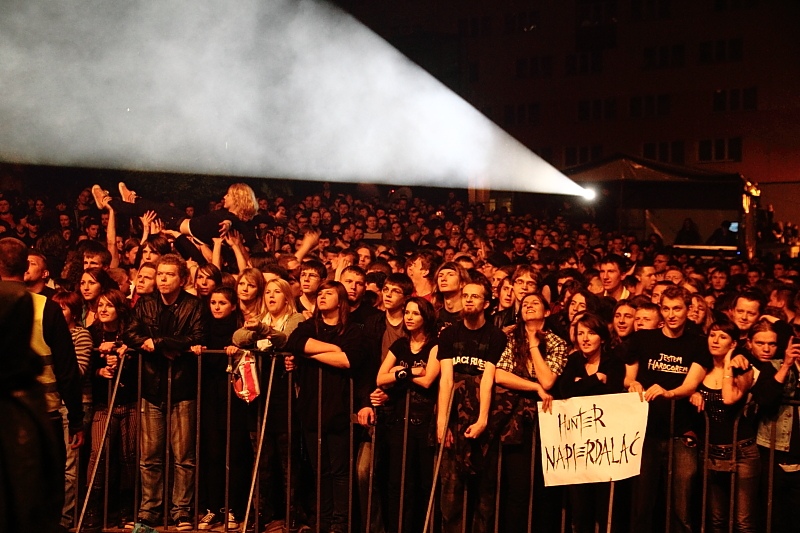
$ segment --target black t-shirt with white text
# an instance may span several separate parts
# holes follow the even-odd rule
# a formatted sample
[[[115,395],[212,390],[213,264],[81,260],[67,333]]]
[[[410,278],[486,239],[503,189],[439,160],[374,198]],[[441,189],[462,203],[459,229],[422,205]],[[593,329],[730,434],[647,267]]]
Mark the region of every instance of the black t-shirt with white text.
[[[680,387],[693,363],[697,363],[707,371],[713,367],[713,360],[708,350],[706,337],[688,332],[676,338],[667,337],[660,329],[638,331],[631,335],[621,351],[626,365],[638,362],[639,366],[636,380],[640,383],[645,391],[655,383],[668,390]],[[657,399],[651,403],[648,419],[648,436],[669,437],[670,403],[662,399]],[[691,428],[692,408],[687,399],[676,400],[675,425],[674,436],[680,436]]]
[[[482,375],[486,361],[496,366],[506,346],[507,338],[501,329],[488,322],[480,328],[473,330],[466,327],[463,322],[459,322],[444,329],[440,334],[438,360],[452,359],[454,372],[472,375]]]

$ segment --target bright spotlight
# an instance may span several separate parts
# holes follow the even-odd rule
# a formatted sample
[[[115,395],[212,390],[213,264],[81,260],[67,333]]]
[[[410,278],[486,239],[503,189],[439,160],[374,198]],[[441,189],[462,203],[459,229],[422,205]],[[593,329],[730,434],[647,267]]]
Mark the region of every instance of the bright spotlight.
[[[588,201],[592,201],[596,198],[597,194],[595,190],[588,188],[584,188],[582,194],[583,197]]]

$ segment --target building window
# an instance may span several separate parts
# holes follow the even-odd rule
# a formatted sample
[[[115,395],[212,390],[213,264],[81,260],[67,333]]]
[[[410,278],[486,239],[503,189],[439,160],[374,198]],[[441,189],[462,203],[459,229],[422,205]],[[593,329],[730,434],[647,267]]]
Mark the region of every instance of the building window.
[[[517,59],[516,64],[516,78],[521,79],[532,78],[530,79],[544,78],[548,78],[552,77],[553,71],[553,65],[552,56],[533,56],[535,57]]]
[[[578,75],[583,76],[592,74],[601,73],[603,69],[602,60],[602,53],[598,51],[588,53],[570,54],[566,56],[565,65],[565,75],[572,76]]]
[[[698,161],[703,162],[730,161],[740,162],[742,159],[742,137],[734,137],[732,138],[709,139],[698,141]]]
[[[601,159],[603,155],[603,147],[599,144],[594,145],[574,146],[565,147],[564,154],[564,165],[567,167],[583,164]]]
[[[667,19],[671,17],[671,0],[631,0],[631,17],[635,20],[644,20]]]
[[[720,112],[744,110],[757,110],[757,90],[755,86],[743,89],[735,88],[726,90],[720,89],[714,91],[712,101],[712,108],[714,112]]]
[[[642,147],[642,156],[646,159],[668,163],[681,164],[685,163],[685,156],[684,141],[658,141],[644,143]]]
[[[706,41],[699,43],[699,55],[698,60],[700,64],[707,64],[733,62],[741,62],[743,59],[743,40],[740,38],[726,40]]]
[[[753,7],[758,4],[758,0],[714,0],[714,7],[715,11],[737,10],[737,9]]]
[[[503,123],[504,126],[521,126],[527,124],[538,124],[540,119],[540,104],[537,102],[528,103],[508,104],[504,106]]]
[[[631,118],[643,118],[668,116],[671,112],[671,96],[668,94],[661,94],[659,95],[654,95],[634,96],[630,98],[629,113]]]
[[[648,69],[659,69],[681,67],[685,65],[685,46],[681,44],[674,45],[650,46],[643,49],[643,68]]]
[[[579,101],[577,110],[579,121],[589,121],[612,120],[616,118],[616,100],[613,98],[604,99],[584,100]]]

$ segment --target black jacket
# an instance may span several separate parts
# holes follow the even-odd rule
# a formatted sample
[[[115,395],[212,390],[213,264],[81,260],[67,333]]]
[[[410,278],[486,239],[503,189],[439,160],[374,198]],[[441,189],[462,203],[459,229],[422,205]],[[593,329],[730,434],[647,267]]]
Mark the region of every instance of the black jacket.
[[[173,404],[177,402],[196,399],[198,358],[187,351],[190,346],[202,344],[205,326],[205,317],[201,300],[197,297],[182,291],[174,304],[166,306],[158,293],[144,296],[138,300],[134,308],[131,322],[125,335],[126,344],[130,347],[139,350],[143,360],[142,383],[142,397],[154,404],[161,406],[166,405],[169,361],[171,357],[173,367],[171,400]],[[141,351],[141,346],[148,338],[152,338],[155,345],[155,352]]]

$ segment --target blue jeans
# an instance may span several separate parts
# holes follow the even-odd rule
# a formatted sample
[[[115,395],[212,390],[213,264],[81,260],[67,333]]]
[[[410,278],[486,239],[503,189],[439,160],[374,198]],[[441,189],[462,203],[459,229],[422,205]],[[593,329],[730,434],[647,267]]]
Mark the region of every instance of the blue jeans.
[[[760,456],[756,444],[737,450],[734,508],[735,531],[739,533],[754,533],[759,530],[758,519],[758,494],[760,479]],[[729,510],[731,485],[730,460],[720,460],[710,456],[709,461],[708,484],[712,531],[716,533],[721,533],[729,530]]]
[[[157,522],[162,515],[164,483],[164,465],[166,438],[166,420],[168,410],[142,399],[140,476],[141,474],[142,497],[138,515],[140,519]],[[181,517],[191,517],[191,504],[194,490],[195,466],[196,400],[190,400],[175,403],[169,411],[171,430],[169,437],[174,469],[174,479],[170,514],[173,519]]]
[[[631,533],[654,532],[654,524],[662,524],[665,520],[661,517],[654,517],[654,509],[660,486],[666,486],[667,478],[669,439],[646,438],[642,450],[641,473],[632,480],[631,523]],[[673,452],[670,523],[670,533],[688,533],[692,531],[690,506],[694,478],[697,472],[697,445],[689,446],[683,438],[676,436],[673,440]]]

